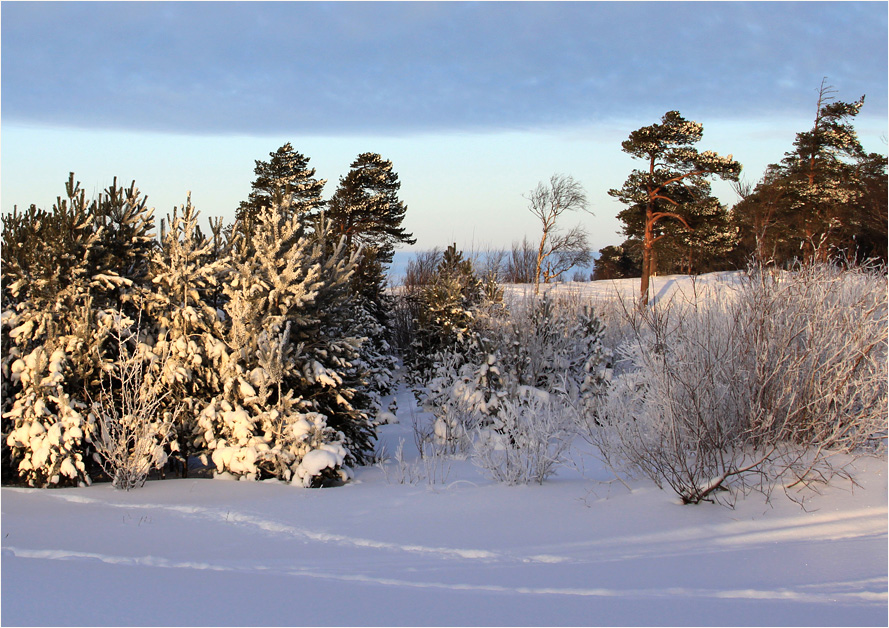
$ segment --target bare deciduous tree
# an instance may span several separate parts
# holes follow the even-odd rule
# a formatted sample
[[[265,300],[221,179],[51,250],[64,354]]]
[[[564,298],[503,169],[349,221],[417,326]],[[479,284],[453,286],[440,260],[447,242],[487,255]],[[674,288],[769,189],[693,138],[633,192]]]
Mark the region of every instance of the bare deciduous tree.
[[[588,210],[588,201],[583,186],[571,176],[556,174],[550,178],[549,183],[541,182],[526,197],[529,202],[529,211],[540,220],[542,229],[541,239],[538,248],[534,280],[535,294],[539,293],[540,276],[544,272],[544,282],[548,283],[551,279],[568,270],[577,263],[576,253],[582,250],[587,254],[585,259],[582,254],[579,258],[587,263],[591,256],[587,233],[579,225],[565,233],[559,233],[558,221],[561,215],[567,211]]]

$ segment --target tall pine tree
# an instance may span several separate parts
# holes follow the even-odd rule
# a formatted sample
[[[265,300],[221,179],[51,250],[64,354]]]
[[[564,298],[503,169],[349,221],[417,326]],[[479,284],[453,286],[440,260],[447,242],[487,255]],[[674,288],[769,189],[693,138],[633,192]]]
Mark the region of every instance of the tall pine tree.
[[[785,263],[796,258],[824,260],[835,254],[885,257],[886,245],[886,157],[878,154],[866,154],[851,122],[863,107],[864,96],[852,103],[835,100],[835,90],[823,80],[818,92],[815,118],[811,129],[797,134],[793,147],[780,163],[770,165],[762,181],[736,206],[734,214],[748,248],[759,260]]]
[[[326,180],[315,179],[315,169],[308,166],[309,158],[294,150],[289,142],[270,154],[269,161],[256,160],[254,172],[256,177],[252,184],[248,200],[241,202],[236,214],[236,219],[241,223],[248,226],[254,223],[261,208],[272,206],[273,199],[277,193],[284,193],[286,188],[287,200],[286,206],[288,212],[296,214],[314,214],[324,205],[321,196]],[[278,204],[279,209],[284,205]]]
[[[707,177],[714,176],[736,182],[742,166],[730,156],[722,157],[711,151],[700,152],[692,146],[702,139],[703,125],[685,119],[676,111],[669,111],[663,116],[661,123],[643,127],[631,133],[628,139],[622,143],[623,151],[646,162],[646,168],[632,171],[622,188],[609,190],[609,194],[629,206],[625,215],[620,216],[627,226],[625,233],[629,236],[641,236],[643,251],[641,298],[643,305],[648,303],[649,279],[655,270],[653,253],[655,242],[669,234],[658,224],[667,219],[677,221],[690,230],[688,214],[690,207],[705,200],[711,194]],[[638,223],[642,230],[637,228],[632,223]]]
[[[329,203],[327,214],[335,234],[344,236],[350,251],[362,245],[366,251],[367,266],[364,277],[371,280],[379,267],[391,264],[396,244],[413,244],[417,241],[402,226],[407,207],[398,197],[401,184],[391,162],[374,153],[363,153],[351,164],[349,173],[340,179],[338,188]]]
[[[395,246],[402,244],[413,244],[417,241],[402,226],[407,207],[399,197],[401,184],[391,162],[374,153],[362,153],[351,164],[349,173],[340,179],[338,187],[328,206],[327,215],[334,235],[344,238],[347,249],[351,252],[360,251],[357,267],[351,281],[352,292],[355,296],[354,307],[365,321],[364,334],[367,338],[362,351],[374,392],[380,394],[389,392],[391,372],[395,365],[390,346],[391,335],[390,326],[392,299],[385,293],[386,271],[393,258]]]

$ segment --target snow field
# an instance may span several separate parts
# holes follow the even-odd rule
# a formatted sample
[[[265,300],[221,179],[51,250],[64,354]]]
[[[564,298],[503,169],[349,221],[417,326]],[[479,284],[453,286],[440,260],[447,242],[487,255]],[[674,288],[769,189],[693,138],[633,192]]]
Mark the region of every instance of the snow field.
[[[446,483],[399,483],[390,468],[388,477],[380,466],[359,468],[354,483],[338,489],[308,490],[277,482],[159,481],[127,494],[106,484],[70,490],[2,488],[2,611],[4,624],[123,625],[767,625],[847,625],[884,623],[887,610],[887,464],[874,458],[858,461],[860,490],[837,484],[806,501],[806,509],[779,495],[768,505],[757,494],[739,501],[735,510],[716,505],[680,506],[675,496],[644,481],[632,482],[628,491],[579,448],[571,453],[585,471],[568,467],[542,486],[509,487],[492,483],[468,460],[451,460]],[[411,433],[412,395],[403,388],[398,394],[398,424],[381,426],[381,442],[392,452],[402,439],[405,463],[419,465]]]

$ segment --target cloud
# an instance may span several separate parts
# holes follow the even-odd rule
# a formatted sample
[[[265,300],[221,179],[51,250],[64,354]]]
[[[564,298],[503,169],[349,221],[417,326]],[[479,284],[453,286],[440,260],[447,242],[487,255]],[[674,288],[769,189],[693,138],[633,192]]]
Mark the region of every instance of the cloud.
[[[814,92],[825,75],[846,100],[868,92],[867,109],[886,110],[887,15],[882,3],[475,3],[103,2],[65,3],[3,2],[2,7],[2,59],[3,121],[206,134],[314,134],[371,133],[406,134],[427,131],[521,129],[569,125],[625,116],[659,116],[670,108],[724,118],[814,108]]]

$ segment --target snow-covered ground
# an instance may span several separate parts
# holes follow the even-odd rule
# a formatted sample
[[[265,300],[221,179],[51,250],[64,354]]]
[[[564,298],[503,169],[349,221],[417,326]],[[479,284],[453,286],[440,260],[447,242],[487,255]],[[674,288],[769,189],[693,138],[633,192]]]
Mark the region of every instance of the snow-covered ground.
[[[391,457],[403,440],[403,460],[355,470],[355,481],[342,488],[311,490],[273,482],[254,483],[185,479],[156,481],[126,494],[104,484],[87,488],[42,490],[2,487],[2,625],[887,625],[887,466],[885,460],[863,459],[856,461],[858,488],[841,482],[807,498],[804,509],[779,490],[769,503],[758,493],[739,500],[733,510],[719,505],[682,506],[674,494],[643,480],[621,484],[579,444],[571,454],[576,463],[542,485],[513,487],[495,484],[468,460],[441,461],[430,467],[418,459],[410,424],[418,412],[410,392],[403,387],[398,394],[398,423],[381,427],[380,442]],[[559,285],[554,290],[581,293],[584,297],[635,296],[639,280]],[[651,293],[659,298],[693,289],[688,277],[655,277]],[[714,274],[698,279],[699,286],[733,281],[732,275]],[[516,297],[529,287],[510,286],[507,291]]]
[[[492,483],[470,461],[454,460],[437,468],[437,484],[421,480],[427,471],[417,459],[411,428],[412,395],[404,388],[399,395],[399,424],[381,427],[381,441],[391,453],[404,438],[404,465],[395,462],[356,470],[356,481],[342,488],[311,490],[281,484],[193,480],[158,480],[126,494],[106,484],[76,489],[39,490],[2,488],[2,624],[7,625],[687,625],[885,625],[887,618],[887,469],[884,461],[869,459],[858,463],[860,488],[838,485],[810,498],[805,509],[780,494],[769,505],[758,494],[739,501],[735,510],[715,505],[681,506],[673,494],[642,480],[623,486],[589,456],[574,452],[585,468],[568,468],[542,486],[509,487]]]
[[[595,301],[617,299],[622,299],[629,303],[639,295],[641,281],[637,278],[585,282],[563,282],[540,285],[541,292],[557,296],[576,296],[585,300],[590,299]],[[655,276],[650,279],[649,292],[651,301],[661,300],[679,294],[691,298],[695,291],[732,284],[740,280],[741,274],[736,271],[722,271],[697,276],[681,275],[669,275]],[[533,284],[503,284],[504,296],[507,300],[511,298],[523,298],[534,293]]]

